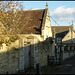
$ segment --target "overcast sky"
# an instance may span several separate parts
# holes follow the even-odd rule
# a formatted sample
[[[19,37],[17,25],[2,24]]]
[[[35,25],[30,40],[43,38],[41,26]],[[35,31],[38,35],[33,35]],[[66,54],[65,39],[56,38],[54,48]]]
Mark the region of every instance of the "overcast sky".
[[[46,5],[46,2],[48,3],[48,5],[50,16],[52,16],[55,21],[60,25],[62,26],[66,25],[67,26],[72,24],[72,20],[74,25],[75,25],[75,1],[29,1],[23,1],[23,4],[25,8],[25,10],[31,9],[35,10],[36,9],[45,9]],[[54,26],[59,26],[51,19],[50,18],[51,22],[51,25]]]

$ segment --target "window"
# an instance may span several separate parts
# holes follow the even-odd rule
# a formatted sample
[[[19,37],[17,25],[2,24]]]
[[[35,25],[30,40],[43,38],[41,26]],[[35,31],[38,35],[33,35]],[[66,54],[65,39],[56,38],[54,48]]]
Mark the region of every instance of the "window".
[[[61,42],[61,37],[58,37],[57,39],[57,43],[61,43],[62,41]]]

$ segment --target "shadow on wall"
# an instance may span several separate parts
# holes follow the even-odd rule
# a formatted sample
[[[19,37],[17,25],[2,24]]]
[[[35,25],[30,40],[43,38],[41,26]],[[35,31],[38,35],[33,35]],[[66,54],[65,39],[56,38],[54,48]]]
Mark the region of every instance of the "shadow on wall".
[[[7,74],[5,73],[10,74],[12,74],[18,72],[19,70],[23,70],[30,67],[34,67],[37,63],[40,63],[43,67],[43,65],[47,65],[47,56],[50,55],[51,55],[53,41],[52,38],[50,38],[46,39],[46,40],[42,42],[38,41],[38,43],[36,44],[31,45],[30,43],[25,44],[23,48],[23,46],[19,48],[17,48],[13,47],[9,50],[4,51],[6,52],[0,51],[0,62],[1,60],[0,65],[0,74]]]
[[[62,42],[62,44],[58,45],[58,49],[60,54],[59,53],[59,58],[62,58],[60,59],[65,60],[75,56],[75,42],[74,44],[75,40],[74,38],[72,42],[71,38],[70,40],[65,40],[67,41]]]

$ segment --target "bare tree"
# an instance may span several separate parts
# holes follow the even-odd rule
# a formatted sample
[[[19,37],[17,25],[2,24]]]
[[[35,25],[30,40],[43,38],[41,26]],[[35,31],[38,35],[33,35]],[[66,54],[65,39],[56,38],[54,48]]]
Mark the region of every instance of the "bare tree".
[[[0,21],[1,19],[4,24],[6,28],[6,29],[1,31],[4,35],[8,35],[6,34],[11,35],[12,33],[13,37],[12,38],[16,37],[17,39],[17,34],[20,34],[20,30],[18,29],[19,23],[23,13],[23,8],[24,8],[22,4],[22,2],[16,1],[0,1]]]
[[[23,12],[23,7],[22,2],[16,1],[0,1],[0,7],[1,13],[0,11],[1,15],[0,13],[0,19],[3,20],[5,25],[7,26],[8,30],[11,30],[9,31],[13,33],[13,34],[17,33],[15,32],[15,28],[18,33],[19,31],[18,27],[19,23],[19,22]],[[15,20],[16,18],[16,22]],[[19,11],[19,12],[18,13],[18,11]]]

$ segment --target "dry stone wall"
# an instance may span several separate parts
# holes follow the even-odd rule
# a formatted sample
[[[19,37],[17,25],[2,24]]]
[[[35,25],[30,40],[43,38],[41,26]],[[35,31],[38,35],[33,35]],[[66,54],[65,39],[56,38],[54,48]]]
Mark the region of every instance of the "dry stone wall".
[[[9,47],[8,46],[6,46],[4,48],[0,50],[0,74],[5,74],[8,73],[11,74],[11,73],[14,73],[18,71],[19,67],[18,67],[19,64],[18,63],[19,63],[19,49],[15,49],[18,48],[18,42],[19,42],[19,40],[17,40],[17,41],[9,45]],[[15,47],[17,47],[15,48]]]

